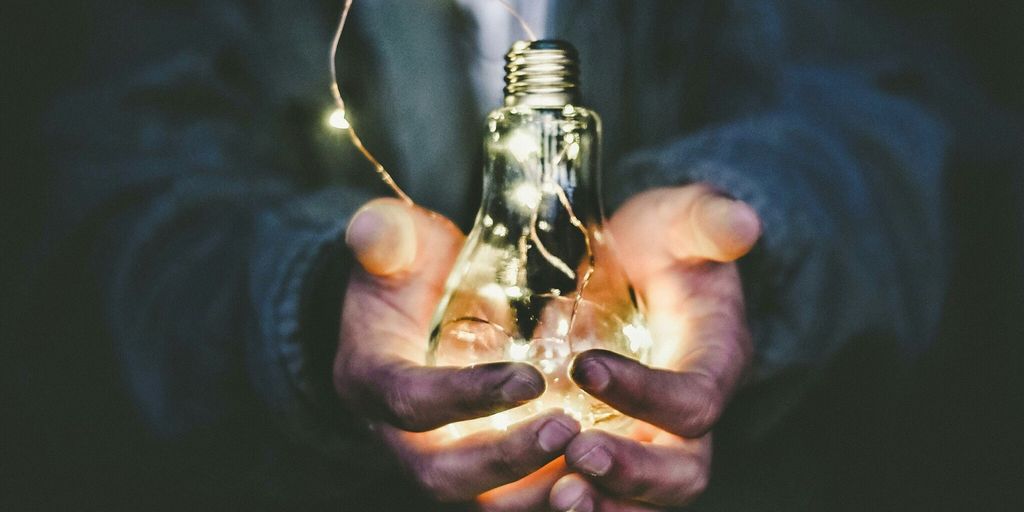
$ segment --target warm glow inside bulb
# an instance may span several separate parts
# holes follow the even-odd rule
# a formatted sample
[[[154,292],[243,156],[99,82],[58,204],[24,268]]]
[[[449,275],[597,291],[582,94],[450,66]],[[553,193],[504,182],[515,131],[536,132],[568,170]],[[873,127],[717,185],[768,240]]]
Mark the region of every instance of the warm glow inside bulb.
[[[512,200],[529,210],[532,210],[536,208],[540,202],[541,198],[541,191],[535,186],[529,183],[521,183],[511,191]]]
[[[506,143],[509,151],[518,161],[525,162],[532,155],[539,152],[540,148],[538,142],[537,137],[530,134],[520,131],[510,135]]]
[[[528,343],[512,343],[509,348],[509,354],[512,360],[517,361],[523,361],[527,359],[529,352],[530,347]]]
[[[559,318],[558,323],[556,329],[557,335],[564,338],[568,335],[569,329],[569,323],[567,318]]]
[[[331,127],[344,130],[349,128],[350,126],[345,114],[345,111],[341,109],[334,109],[330,114],[328,118],[328,123]]]
[[[634,352],[640,352],[649,349],[653,344],[653,340],[650,331],[645,327],[632,324],[627,324],[621,329],[627,339],[629,344],[629,349]]]
[[[519,299],[523,297],[524,293],[523,289],[517,286],[510,286],[505,288],[505,293],[508,298],[513,299]]]

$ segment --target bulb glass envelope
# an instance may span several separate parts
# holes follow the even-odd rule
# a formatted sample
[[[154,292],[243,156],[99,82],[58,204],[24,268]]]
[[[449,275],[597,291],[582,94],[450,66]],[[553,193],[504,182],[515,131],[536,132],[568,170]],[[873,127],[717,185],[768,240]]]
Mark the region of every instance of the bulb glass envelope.
[[[498,361],[523,361],[534,365],[544,374],[548,388],[542,397],[528,404],[490,417],[449,426],[456,436],[486,428],[501,428],[549,408],[562,408],[585,425],[616,429],[628,423],[626,418],[576,387],[567,374],[574,354],[593,348],[608,349],[646,362],[651,348],[651,337],[635,295],[604,227],[599,188],[600,120],[594,112],[569,104],[556,108],[521,105],[498,108],[487,117],[486,154],[483,202],[474,226],[446,284],[446,292],[434,318],[428,354],[429,364],[459,366]]]

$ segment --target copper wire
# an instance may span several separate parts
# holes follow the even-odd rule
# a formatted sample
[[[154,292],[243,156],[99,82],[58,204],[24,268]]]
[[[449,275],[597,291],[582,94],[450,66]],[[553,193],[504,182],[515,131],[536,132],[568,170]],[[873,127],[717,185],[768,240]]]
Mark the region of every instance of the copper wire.
[[[337,107],[344,115],[347,111],[344,100],[340,92],[337,76],[336,59],[342,33],[354,0],[345,0],[339,20],[331,42],[329,54],[330,86],[331,94]],[[384,183],[402,200],[408,204],[415,204],[412,200],[398,185],[392,176],[378,159],[366,148],[353,125],[349,123],[347,130],[350,140],[355,147],[374,168]],[[496,0],[516,19],[531,41],[536,40],[536,35],[524,18],[505,0]]]
[[[563,188],[559,185],[555,183],[558,198],[570,218],[570,223],[582,233],[588,260],[587,264],[587,268],[581,280],[579,289],[575,297],[573,307],[570,316],[566,333],[566,340],[571,350],[572,344],[568,337],[568,333],[571,332],[580,306],[582,302],[584,293],[591,279],[595,266],[595,259],[590,240],[591,235],[589,230],[581,220],[577,217],[567,196]]]
[[[341,36],[351,8],[353,0],[346,0],[341,13],[332,41],[329,54],[330,86],[331,94],[338,109],[344,114],[346,113],[345,103],[339,89],[336,67],[336,58]],[[382,180],[401,200],[410,205],[415,204],[412,200],[398,185],[386,169],[365,146],[358,135],[354,126],[350,122],[347,131],[351,142],[372,165]]]
[[[514,7],[505,0],[495,0],[498,2],[517,20],[530,41],[536,41],[537,38],[533,30],[521,15],[517,11]]]

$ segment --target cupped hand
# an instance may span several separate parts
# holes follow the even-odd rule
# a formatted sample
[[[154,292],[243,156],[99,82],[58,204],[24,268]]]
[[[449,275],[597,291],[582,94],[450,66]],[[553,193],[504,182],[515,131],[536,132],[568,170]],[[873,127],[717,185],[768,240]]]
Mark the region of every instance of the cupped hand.
[[[743,295],[735,260],[748,252],[760,236],[761,224],[755,212],[747,204],[724,197],[705,184],[653,190],[637,195],[619,209],[609,225],[625,269],[644,302],[655,345],[651,367],[607,351],[587,351],[576,357],[570,374],[582,389],[622,412],[638,420],[626,436],[590,429],[573,438],[566,450],[565,459],[572,473],[559,479],[550,493],[550,505],[555,509],[581,512],[651,510],[689,504],[704,490],[708,482],[711,457],[711,430],[751,361],[752,343],[745,319]]]
[[[339,345],[333,368],[335,390],[345,405],[375,429],[413,479],[436,500],[447,502],[475,501],[481,508],[497,510],[532,510],[546,503],[552,483],[567,472],[559,460],[570,440],[579,432],[579,423],[557,410],[514,425],[505,431],[485,431],[455,441],[436,428],[455,422],[491,414],[538,397],[544,390],[544,379],[536,369],[525,363],[494,363],[462,368],[423,366],[431,318],[464,236],[444,217],[393,199],[377,199],[367,204],[352,218],[345,240],[362,266],[353,271],[343,304]]]

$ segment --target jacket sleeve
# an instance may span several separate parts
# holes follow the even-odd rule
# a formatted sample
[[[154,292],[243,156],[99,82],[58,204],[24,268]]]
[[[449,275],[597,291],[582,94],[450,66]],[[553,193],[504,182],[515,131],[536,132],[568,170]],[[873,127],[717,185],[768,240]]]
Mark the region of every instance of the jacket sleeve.
[[[740,266],[756,348],[752,382],[743,393],[753,395],[756,412],[745,415],[744,431],[762,431],[786,413],[840,350],[865,335],[894,340],[904,356],[917,353],[927,346],[936,326],[944,292],[947,269],[941,195],[943,171],[951,141],[950,129],[922,91],[946,78],[923,67],[929,59],[915,60],[912,46],[870,31],[872,17],[851,7],[856,2],[730,2],[720,31],[715,33],[706,110],[711,121],[705,128],[628,155],[610,177],[616,203],[645,188],[705,182],[754,206],[763,220],[763,238]]]
[[[314,445],[329,446],[339,430],[332,423],[340,415],[330,387],[330,363],[336,343],[337,320],[349,262],[343,248],[344,228],[351,213],[371,196],[360,188],[322,185],[326,166],[301,139],[323,126],[321,116],[329,107],[325,58],[328,18],[294,5],[286,17],[264,2],[188,2],[173,6],[159,2],[137,2],[93,16],[101,21],[89,65],[90,82],[56,102],[48,122],[60,178],[51,239],[87,238],[93,249],[81,258],[84,271],[94,275],[99,295],[81,298],[102,303],[103,323],[116,341],[126,380],[142,413],[155,432],[172,438],[205,429],[255,410],[270,414],[292,438]]]

